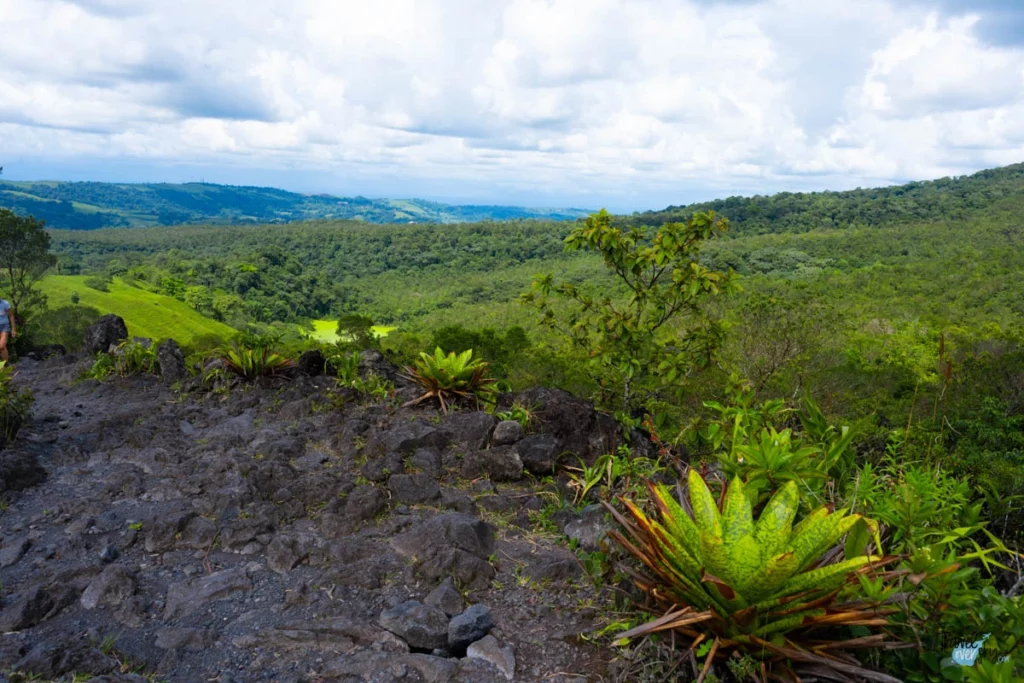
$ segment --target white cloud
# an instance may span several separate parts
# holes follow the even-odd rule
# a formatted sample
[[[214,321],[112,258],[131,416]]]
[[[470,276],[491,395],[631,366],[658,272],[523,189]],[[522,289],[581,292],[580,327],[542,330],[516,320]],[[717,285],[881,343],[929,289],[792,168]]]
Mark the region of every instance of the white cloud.
[[[614,207],[650,206],[741,191],[853,186],[916,177],[931,177],[1024,159],[1024,51],[1010,43],[989,44],[978,30],[988,16],[985,4],[970,12],[950,11],[949,0],[914,7],[891,0],[776,0],[727,4],[676,0],[385,0],[207,1],[0,0],[0,154],[12,178],[21,165],[56,177],[91,161],[109,170],[123,167],[126,181],[142,167],[203,167],[224,181],[263,172],[267,183],[317,190],[403,196],[414,194],[537,203],[605,202]]]

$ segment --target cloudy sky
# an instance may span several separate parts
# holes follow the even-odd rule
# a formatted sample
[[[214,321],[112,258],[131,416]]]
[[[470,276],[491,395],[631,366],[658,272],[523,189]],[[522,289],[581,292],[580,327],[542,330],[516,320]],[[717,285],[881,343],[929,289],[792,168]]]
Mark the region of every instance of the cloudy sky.
[[[965,173],[1024,160],[1024,0],[158,0],[0,0],[0,160],[5,178],[181,182],[192,179],[339,194],[633,210],[733,194],[867,186]]]

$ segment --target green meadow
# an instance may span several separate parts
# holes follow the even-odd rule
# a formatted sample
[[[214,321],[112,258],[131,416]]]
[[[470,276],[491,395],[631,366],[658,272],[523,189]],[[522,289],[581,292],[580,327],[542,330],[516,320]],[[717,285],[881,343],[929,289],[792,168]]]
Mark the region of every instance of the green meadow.
[[[80,305],[94,307],[104,314],[113,313],[122,317],[125,321],[130,335],[158,339],[173,338],[181,344],[189,344],[198,337],[213,335],[225,339],[235,336],[236,331],[224,324],[205,317],[177,299],[130,286],[117,277],[108,284],[109,292],[98,291],[85,285],[86,276],[54,276],[43,278],[39,288],[47,295],[49,308],[54,308],[72,304],[72,292],[78,292]]]
[[[337,333],[338,321],[329,319],[312,320],[313,328],[313,333],[306,333],[310,338],[323,343],[335,343],[341,339]],[[374,335],[380,338],[387,336],[390,332],[395,331],[398,327],[380,325],[376,325],[371,328]]]

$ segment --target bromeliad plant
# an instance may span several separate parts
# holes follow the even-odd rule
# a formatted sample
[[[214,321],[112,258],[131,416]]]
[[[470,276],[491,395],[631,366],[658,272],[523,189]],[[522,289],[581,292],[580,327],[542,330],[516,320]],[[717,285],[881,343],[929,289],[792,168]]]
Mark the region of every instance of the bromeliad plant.
[[[473,399],[479,407],[480,403],[493,404],[497,390],[497,380],[489,376],[489,365],[485,361],[473,358],[472,348],[460,354],[453,352],[447,354],[438,346],[433,355],[423,352],[413,366],[406,366],[404,376],[424,388],[425,393],[401,406],[406,407],[415,405],[432,398],[437,398],[443,412],[447,413],[449,405],[459,401]]]
[[[224,351],[220,358],[224,365],[225,370],[247,380],[277,375],[292,367],[294,363],[289,359],[273,351],[267,346],[248,347],[237,345]]]
[[[629,517],[606,505],[623,529],[610,534],[650,572],[634,574],[635,584],[667,611],[664,616],[621,635],[624,639],[670,629],[689,636],[697,643],[706,639],[714,641],[712,658],[734,651],[762,660],[762,681],[773,667],[775,677],[797,679],[794,669],[810,666],[884,682],[897,680],[832,656],[835,650],[897,646],[880,633],[845,641],[829,639],[830,633],[843,626],[882,627],[897,609],[881,604],[886,591],[874,584],[868,597],[864,586],[870,572],[897,559],[863,554],[872,523],[859,515],[820,507],[793,524],[801,503],[797,482],[789,481],[774,493],[756,521],[743,482],[738,476],[725,488],[721,508],[702,477],[692,469],[688,475],[690,512],[682,508],[665,485],[648,484],[658,517],[653,519],[631,501],[621,498]],[[859,535],[861,543],[847,541],[847,558],[840,540],[849,533]],[[882,547],[875,531],[875,547]]]

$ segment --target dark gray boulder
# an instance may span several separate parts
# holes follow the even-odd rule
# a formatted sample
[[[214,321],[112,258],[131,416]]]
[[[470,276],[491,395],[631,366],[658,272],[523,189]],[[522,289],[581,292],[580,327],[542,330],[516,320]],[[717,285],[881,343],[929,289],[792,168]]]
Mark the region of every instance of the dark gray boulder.
[[[471,479],[483,476],[489,477],[492,481],[505,482],[517,481],[523,477],[523,462],[513,446],[499,446],[490,449],[471,452],[464,458],[461,473],[462,478]]]
[[[394,474],[389,477],[388,486],[394,500],[400,503],[409,504],[422,504],[438,499],[441,495],[440,489],[434,478],[426,474]]]
[[[453,446],[465,451],[479,450],[485,448],[497,423],[497,419],[488,413],[476,411],[450,413],[442,422],[442,429],[450,435]]]
[[[471,644],[485,637],[494,626],[494,621],[489,609],[484,605],[478,604],[470,607],[461,614],[453,618],[448,625],[448,645],[453,653],[460,654]]]
[[[406,641],[411,648],[428,651],[445,647],[448,641],[448,616],[438,608],[426,605],[417,601],[408,601],[381,613],[379,619],[380,626]]]
[[[551,434],[534,434],[526,437],[519,441],[515,447],[525,469],[534,475],[548,475],[554,472],[559,452],[559,440]]]
[[[125,567],[118,565],[111,565],[93,579],[82,595],[80,601],[83,607],[87,609],[94,609],[101,606],[119,607],[135,593],[136,587],[135,575]]]
[[[103,316],[86,330],[84,349],[90,354],[110,352],[111,348],[128,338],[127,326],[122,318],[114,314],[108,314]]]
[[[167,339],[157,347],[157,357],[163,381],[169,384],[173,384],[187,379],[188,375],[183,353],[175,340]]]
[[[522,425],[518,422],[514,420],[503,420],[495,426],[491,441],[491,446],[511,445],[516,443],[524,437],[525,431]]]
[[[488,560],[495,551],[494,527],[468,514],[448,513],[421,522],[391,539],[391,546],[402,556],[416,560],[418,573],[428,580],[439,580],[450,575],[472,589],[482,589],[488,587],[494,576],[494,570]]]

